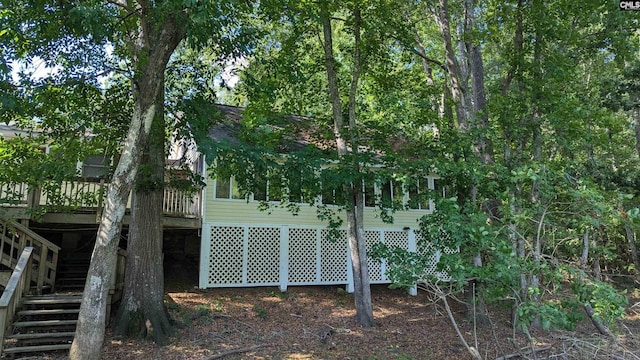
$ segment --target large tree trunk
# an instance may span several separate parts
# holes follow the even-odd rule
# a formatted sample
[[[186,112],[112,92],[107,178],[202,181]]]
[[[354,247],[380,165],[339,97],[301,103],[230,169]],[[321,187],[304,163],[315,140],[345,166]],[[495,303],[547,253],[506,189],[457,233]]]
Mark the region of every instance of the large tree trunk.
[[[160,91],[156,117],[153,123],[147,150],[143,156],[144,171],[138,172],[131,208],[131,221],[127,250],[131,254],[126,264],[124,296],[119,311],[116,333],[121,336],[152,337],[157,344],[166,345],[166,336],[173,333],[164,305],[163,246],[162,210],[164,187],[164,109],[162,105],[164,101],[164,92]]]
[[[323,2],[320,14],[323,28],[325,61],[328,80],[329,92],[334,120],[334,131],[337,149],[341,161],[353,161],[353,172],[360,172],[357,157],[352,152],[357,150],[355,114],[355,94],[358,82],[359,66],[359,28],[360,18],[358,10],[354,11],[355,19],[355,39],[354,66],[349,97],[349,120],[348,129],[352,139],[351,151],[343,134],[345,126],[344,122],[333,53],[332,30],[330,15],[326,5]],[[371,301],[371,297],[363,222],[363,208],[364,204],[361,184],[344,184],[345,193],[350,194],[350,203],[346,207],[346,214],[349,246],[354,282],[356,314],[356,321],[363,326],[372,326],[374,322]],[[350,154],[354,157],[348,160]]]
[[[70,350],[70,360],[91,360],[100,359],[106,324],[106,309],[109,289],[111,284],[116,263],[120,231],[126,208],[128,198],[136,176],[140,160],[142,144],[146,143],[153,118],[156,112],[154,101],[146,101],[143,97],[136,102],[136,108],[122,154],[108,189],[101,222],[99,227],[85,286],[82,303],[79,314],[75,337]]]
[[[451,83],[451,91],[456,107],[456,114],[458,126],[461,133],[468,133],[472,129],[476,130],[476,139],[474,139],[474,153],[483,163],[488,164],[493,162],[493,148],[489,137],[486,133],[488,126],[488,115],[485,111],[486,103],[484,84],[484,71],[480,46],[468,41],[459,44],[460,57],[456,56],[451,36],[450,23],[450,17],[447,0],[440,0],[435,13],[435,20],[438,25],[445,49],[446,67]],[[478,283],[468,292],[467,311],[468,316],[474,315],[476,320],[482,323],[488,323],[488,317],[482,300],[474,304],[476,298],[481,292],[476,293],[477,289],[482,287],[482,283]],[[473,0],[464,0],[464,26],[461,30],[463,37],[472,32],[474,27],[474,7]],[[471,184],[469,197],[474,203],[477,199],[478,184]],[[480,252],[473,257],[473,266],[482,267],[482,258]],[[472,82],[473,108],[467,82],[470,76]],[[493,206],[485,207],[490,210]]]
[[[75,336],[69,355],[70,360],[93,360],[100,359],[106,324],[106,311],[109,290],[112,280],[116,263],[120,230],[125,212],[128,198],[134,183],[143,151],[146,146],[152,123],[157,113],[157,101],[159,92],[163,90],[164,72],[170,56],[186,33],[185,28],[176,22],[174,16],[161,17],[162,23],[157,24],[148,16],[144,16],[138,32],[133,37],[134,41],[131,45],[135,74],[132,84],[132,92],[134,104],[133,116],[120,158],[107,192],[103,213],[97,235],[86,283]],[[144,13],[148,15],[148,9],[144,9]],[[139,4],[144,7],[150,4]],[[130,254],[134,259],[136,254]]]
[[[436,10],[435,19],[440,31],[443,41],[445,52],[445,64],[451,83],[451,92],[456,108],[457,125],[463,130],[467,129],[468,125],[470,109],[470,100],[468,96],[468,87],[463,76],[462,69],[457,59],[452,42],[450,26],[450,19],[447,0],[439,0],[439,4]]]

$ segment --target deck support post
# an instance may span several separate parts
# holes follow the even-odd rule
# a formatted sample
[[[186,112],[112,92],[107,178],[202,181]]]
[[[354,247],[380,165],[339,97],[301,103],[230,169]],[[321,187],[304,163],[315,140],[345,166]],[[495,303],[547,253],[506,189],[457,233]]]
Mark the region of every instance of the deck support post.
[[[408,248],[407,250],[411,252],[417,252],[417,245],[416,236],[414,231],[415,230],[409,229],[405,231],[409,232],[408,233]],[[414,284],[413,286],[408,289],[408,293],[413,296],[417,296],[417,284]]]
[[[281,292],[286,292],[287,288],[288,280],[288,275],[289,269],[288,270],[289,261],[288,263],[289,256],[288,252],[289,248],[289,226],[284,225],[280,229],[280,236],[279,259],[279,288]]]

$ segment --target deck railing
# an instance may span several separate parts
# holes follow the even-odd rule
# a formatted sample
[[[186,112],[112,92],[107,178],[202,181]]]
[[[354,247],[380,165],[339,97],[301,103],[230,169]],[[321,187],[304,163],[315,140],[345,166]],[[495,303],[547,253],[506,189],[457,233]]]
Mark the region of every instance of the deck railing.
[[[19,260],[21,254],[26,247],[33,247],[33,261],[38,270],[30,276],[32,276],[31,280],[35,282],[37,292],[41,294],[44,288],[50,288],[52,292],[55,287],[57,263],[60,247],[47,240],[26,227],[12,220],[0,218],[0,263],[12,269],[14,269]]]
[[[166,215],[192,217],[200,217],[201,201],[200,192],[190,192],[182,190],[169,188],[165,188],[164,190],[163,213]]]
[[[0,184],[0,198],[2,201],[2,206],[19,207],[28,206],[31,202],[29,198],[29,189],[26,183],[12,183],[10,184]]]
[[[64,208],[83,211],[95,211],[102,206],[108,183],[103,180],[80,178],[75,181],[67,181],[57,184],[46,184],[39,188],[31,189],[25,184],[18,183],[10,184],[0,184],[0,207],[15,207],[29,208],[48,207],[49,209]],[[194,218],[200,218],[201,200],[200,191],[194,192],[171,188],[165,188],[164,192],[163,213],[168,216]],[[129,198],[128,207],[132,203]]]
[[[17,307],[20,306],[22,297],[28,294],[30,288],[31,270],[31,266],[34,256],[33,254],[34,248],[30,247],[26,247],[22,252],[15,266],[14,270],[8,283],[0,298],[0,354],[2,356],[5,332],[12,324]]]

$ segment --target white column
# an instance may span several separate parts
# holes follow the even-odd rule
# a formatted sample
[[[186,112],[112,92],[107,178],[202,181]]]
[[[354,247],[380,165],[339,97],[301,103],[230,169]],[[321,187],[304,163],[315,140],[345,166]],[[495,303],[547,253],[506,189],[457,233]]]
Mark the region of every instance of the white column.
[[[242,286],[247,284],[248,264],[248,253],[249,231],[249,226],[244,225],[246,226],[242,226],[243,228],[243,240],[242,263],[242,278],[241,282]]]
[[[280,264],[279,269],[279,281],[280,283],[279,288],[281,292],[285,292],[287,290],[288,278],[289,240],[289,227],[285,225],[280,227],[280,239],[279,260]]]
[[[410,229],[406,231],[408,231],[408,248],[407,250],[411,252],[417,252],[417,243],[415,234],[414,230]],[[410,288],[408,289],[408,293],[413,296],[417,296],[417,284],[415,284]]]
[[[209,254],[210,256],[211,240],[211,226],[203,223],[201,234],[200,264],[199,271],[199,288],[204,289],[208,287],[209,283],[210,261]]]
[[[320,229],[316,229],[316,249],[315,247],[316,255],[316,277],[315,281],[318,285],[319,284],[321,283],[322,275],[322,263],[323,259],[322,255],[322,230]]]
[[[199,288],[203,289],[208,287],[209,280],[210,265],[209,260],[211,244],[211,227],[206,225],[205,213],[205,208],[207,200],[206,196],[207,192],[207,187],[205,186],[201,191],[202,211],[200,215],[201,217],[201,238],[200,255],[199,278]]]

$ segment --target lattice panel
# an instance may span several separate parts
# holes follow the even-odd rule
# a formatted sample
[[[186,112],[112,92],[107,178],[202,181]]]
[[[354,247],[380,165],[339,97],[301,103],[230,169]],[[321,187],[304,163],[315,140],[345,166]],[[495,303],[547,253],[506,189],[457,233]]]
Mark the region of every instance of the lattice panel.
[[[249,228],[247,263],[247,283],[275,283],[279,281],[279,256],[280,228],[257,227]]]
[[[329,233],[329,229],[321,229],[321,282],[343,282],[347,281],[347,242],[346,231],[344,230],[339,231],[341,237],[335,241],[331,241],[328,237]]]
[[[408,249],[408,232],[404,231],[384,231],[384,240],[386,245],[390,247],[399,247],[403,249]]]
[[[209,273],[208,280],[210,284],[237,284],[242,283],[242,267],[243,253],[244,227],[239,227],[212,226],[211,229],[211,243],[209,257]]]
[[[424,240],[423,239],[420,234],[416,234],[416,240],[417,244],[418,252],[419,253],[425,256],[431,254],[429,259],[427,263],[427,267],[424,275],[430,276],[437,275],[441,280],[445,280],[449,276],[445,273],[442,275],[438,275],[436,267],[438,263],[439,259],[439,255],[436,250],[437,250],[433,244]]]
[[[383,281],[383,276],[382,263],[374,260],[368,255],[369,277],[371,281]],[[381,241],[380,231],[365,231],[365,235],[366,245],[367,254],[369,254],[373,246]]]
[[[289,269],[288,280],[290,283],[313,282],[317,281],[316,268],[317,251],[316,249],[317,235],[318,229],[291,228],[289,231],[289,248],[288,271]]]

